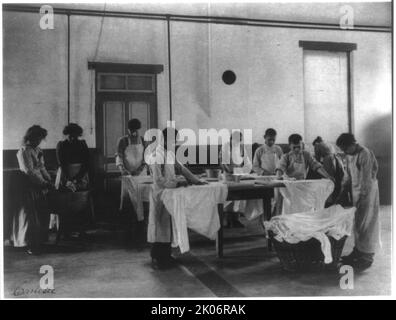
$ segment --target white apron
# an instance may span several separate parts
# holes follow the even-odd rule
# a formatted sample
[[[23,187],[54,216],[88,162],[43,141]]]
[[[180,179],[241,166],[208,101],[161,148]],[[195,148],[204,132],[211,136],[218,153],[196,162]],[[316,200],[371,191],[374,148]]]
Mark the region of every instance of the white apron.
[[[354,232],[355,236],[355,247],[360,251],[366,253],[375,253],[375,252],[380,244],[380,234],[379,211],[379,195],[378,182],[376,178],[370,180],[371,182],[369,188],[368,194],[360,200],[360,202],[355,213],[355,228]],[[353,205],[356,206],[358,199],[359,201],[362,181],[362,173],[358,168],[357,163],[358,155],[348,157],[348,169],[351,179],[352,195]]]
[[[264,171],[264,175],[274,175],[275,173],[275,171],[279,161],[278,155],[274,152],[268,151],[270,152],[264,152],[261,156],[261,167]]]
[[[287,173],[288,176],[296,179],[297,180],[302,180],[306,179],[307,173],[304,157],[301,154],[302,162],[300,162],[300,158],[298,161],[294,161],[291,166],[292,167],[288,168]]]
[[[177,181],[174,164],[154,164],[150,166],[151,172],[153,176],[153,183],[150,195],[149,217],[147,233],[147,239],[149,243],[169,243],[173,242],[171,216],[165,207],[161,199],[161,196],[165,188],[175,188],[177,185]],[[157,147],[155,156],[157,159],[165,156],[165,150],[161,147]],[[174,156],[173,153],[169,153],[170,156]]]
[[[305,163],[305,160],[303,155],[299,155],[299,159],[295,159],[292,164],[288,167],[286,171],[286,175],[291,178],[295,178],[297,180],[305,180],[307,175],[307,171]],[[283,214],[284,211],[283,206],[284,199],[281,193],[281,192],[280,188],[275,188],[274,191],[273,214],[274,215],[279,215]],[[302,162],[300,161],[301,159],[302,157]]]
[[[124,163],[126,169],[133,174],[138,169],[139,169],[143,162],[144,154],[144,147],[142,143],[137,143],[139,144],[129,144],[125,150],[124,153],[125,158]],[[144,169],[140,175],[145,175],[146,171]]]

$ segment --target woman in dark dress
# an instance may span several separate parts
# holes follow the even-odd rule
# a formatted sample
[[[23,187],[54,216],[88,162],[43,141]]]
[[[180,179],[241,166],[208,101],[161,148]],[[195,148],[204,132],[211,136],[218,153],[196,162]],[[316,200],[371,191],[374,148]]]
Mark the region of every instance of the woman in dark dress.
[[[61,190],[70,190],[74,192],[77,191],[87,190],[89,182],[88,176],[89,164],[89,150],[85,140],[79,139],[82,135],[83,131],[81,127],[74,123],[70,123],[63,129],[63,134],[68,137],[64,140],[59,142],[57,146],[57,158],[59,166],[56,183],[57,187]]]

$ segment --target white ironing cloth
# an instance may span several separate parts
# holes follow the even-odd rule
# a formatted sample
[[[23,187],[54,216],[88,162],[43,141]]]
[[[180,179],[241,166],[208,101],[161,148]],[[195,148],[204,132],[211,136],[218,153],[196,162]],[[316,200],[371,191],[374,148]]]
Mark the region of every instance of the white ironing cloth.
[[[285,188],[278,188],[283,198],[283,205],[282,214],[291,214],[303,212],[310,212],[320,210],[324,208],[325,202],[332,192],[334,188],[334,184],[331,180],[325,179],[319,180],[298,180],[292,181],[286,180],[282,180],[282,182],[285,186]]]
[[[123,201],[125,196],[128,195],[136,212],[138,221],[143,221],[144,217],[143,202],[149,202],[149,196],[151,191],[151,187],[153,180],[151,176],[132,176],[122,176],[121,181],[121,188],[120,211],[123,207]]]
[[[161,199],[172,218],[172,225],[175,245],[179,246],[181,253],[189,251],[189,241],[187,227],[210,239],[214,240],[220,227],[220,223],[217,205],[225,202],[228,193],[228,189],[226,185],[221,183],[211,183],[207,185],[194,186],[172,189],[165,189],[162,194]]]

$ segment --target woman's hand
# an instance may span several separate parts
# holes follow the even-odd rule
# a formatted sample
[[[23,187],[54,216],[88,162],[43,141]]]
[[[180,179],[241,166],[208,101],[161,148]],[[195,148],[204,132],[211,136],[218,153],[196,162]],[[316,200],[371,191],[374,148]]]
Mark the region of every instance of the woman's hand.
[[[121,173],[123,176],[127,176],[132,174],[127,170],[124,168],[121,169]]]
[[[137,169],[135,171],[129,174],[135,175],[136,175],[136,176],[141,174],[143,171],[144,169],[145,171],[146,167],[144,164],[142,165]]]
[[[281,170],[277,170],[275,171],[276,177],[276,179],[279,180],[283,180],[283,172]]]
[[[45,185],[45,187],[49,189],[49,190],[53,190],[55,189],[55,185],[50,181],[47,181]]]
[[[283,180],[283,176],[278,174],[276,176],[277,181],[278,180]]]
[[[67,181],[66,183],[66,187],[72,191],[73,192],[75,192],[77,190],[75,184],[71,181]]]
[[[194,183],[196,185],[206,185],[209,183],[207,181],[199,180]]]
[[[118,165],[118,168],[121,174],[121,175],[126,176],[131,174],[128,170],[127,171],[123,165]]]
[[[188,186],[188,182],[186,181],[178,181],[177,183],[177,187],[184,187]]]

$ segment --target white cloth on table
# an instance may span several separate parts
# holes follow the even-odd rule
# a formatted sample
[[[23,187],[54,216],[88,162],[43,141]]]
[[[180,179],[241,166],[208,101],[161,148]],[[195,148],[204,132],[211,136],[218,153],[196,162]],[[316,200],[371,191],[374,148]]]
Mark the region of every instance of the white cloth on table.
[[[191,186],[183,188],[169,189],[165,189],[161,196],[162,202],[172,218],[172,224],[174,244],[178,245],[182,253],[189,251],[189,241],[187,227],[210,239],[214,240],[220,227],[220,223],[217,204],[225,202],[228,193],[228,189],[226,185],[221,183],[211,183],[207,185],[197,186]]]
[[[121,181],[121,192],[120,211],[123,207],[124,203],[124,198],[127,194],[136,212],[138,221],[144,221],[144,215],[143,202],[149,202],[149,195],[151,190],[151,186],[153,181],[152,177],[148,176],[122,176]]]
[[[331,207],[317,211],[313,214],[310,212],[299,213],[288,215],[275,216],[269,221],[263,223],[267,231],[272,231],[276,240],[281,242],[285,241],[292,244],[302,241],[306,241],[312,238],[317,239],[321,244],[321,249],[325,258],[324,263],[332,263],[331,244],[327,236],[330,236],[337,240],[345,236],[350,236],[353,229],[355,208],[344,209],[341,205],[335,205]]]
[[[286,186],[283,188],[278,188],[283,198],[283,203],[282,214],[291,214],[303,212],[310,212],[323,209],[327,198],[328,198],[333,191],[334,187],[334,183],[331,180],[325,179],[319,180],[299,180],[293,181],[283,180],[282,183]]]

